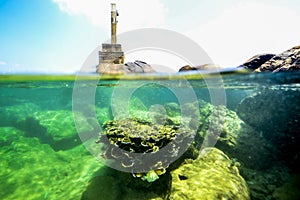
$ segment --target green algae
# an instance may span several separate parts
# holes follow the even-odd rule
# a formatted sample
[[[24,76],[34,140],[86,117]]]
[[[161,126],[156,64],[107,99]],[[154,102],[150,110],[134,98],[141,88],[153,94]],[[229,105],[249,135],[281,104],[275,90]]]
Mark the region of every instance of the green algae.
[[[10,127],[1,127],[0,143],[1,145],[0,152],[1,160],[0,164],[1,168],[0,175],[1,182],[0,187],[0,195],[2,199],[44,199],[45,197],[48,199],[79,199],[86,186],[93,175],[94,172],[98,170],[101,165],[95,161],[93,157],[88,154],[85,149],[81,146],[65,151],[56,152],[47,144],[41,144],[37,138],[30,138],[24,137],[25,133],[17,129]]]

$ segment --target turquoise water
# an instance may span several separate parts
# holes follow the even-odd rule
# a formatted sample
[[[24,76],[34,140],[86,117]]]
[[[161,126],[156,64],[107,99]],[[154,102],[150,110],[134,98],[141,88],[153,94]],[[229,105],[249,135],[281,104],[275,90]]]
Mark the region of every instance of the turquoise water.
[[[0,199],[190,199],[176,194],[175,182],[173,172],[179,165],[168,168],[164,174],[158,174],[158,180],[150,183],[138,177],[134,178],[132,174],[112,169],[97,160],[82,141],[85,136],[96,142],[99,130],[105,131],[104,125],[109,121],[123,119],[129,120],[148,121],[154,124],[176,126],[196,119],[196,126],[189,126],[196,134],[198,151],[203,147],[215,147],[224,152],[245,181],[251,199],[300,199],[299,127],[300,113],[300,73],[259,74],[226,73],[221,74],[193,74],[189,73],[184,76],[175,75],[117,77],[117,79],[93,76],[0,76],[0,157]],[[215,141],[203,146],[203,142],[216,124],[222,127]],[[223,177],[213,177],[215,186],[210,186],[212,194]],[[194,191],[185,188],[180,192],[189,194]],[[214,109],[222,110],[223,114],[212,114]],[[190,108],[189,112],[184,112],[185,106]],[[198,113],[190,116],[191,111]],[[223,199],[218,195],[215,199]]]

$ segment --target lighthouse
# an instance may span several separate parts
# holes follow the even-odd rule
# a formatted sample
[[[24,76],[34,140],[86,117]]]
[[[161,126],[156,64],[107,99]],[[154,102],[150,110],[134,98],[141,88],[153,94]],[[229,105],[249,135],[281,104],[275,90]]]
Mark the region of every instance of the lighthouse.
[[[119,14],[116,8],[116,4],[115,3],[111,3],[111,43],[103,43],[102,45],[102,49],[99,53],[99,64],[96,71],[99,73],[109,73],[109,72],[121,67],[124,63],[124,53],[122,50],[122,45],[117,43],[117,22],[118,24],[117,18]]]
[[[124,65],[124,51],[123,53],[121,44],[118,44],[117,35],[117,22],[118,24],[117,18],[119,15],[115,3],[111,3],[111,39],[110,43],[103,43],[102,45],[102,49],[99,53],[99,63],[97,66],[96,72],[100,74],[116,75],[120,74],[135,73],[152,73],[156,71],[150,66],[150,65],[145,62],[137,60],[134,62],[128,62]]]

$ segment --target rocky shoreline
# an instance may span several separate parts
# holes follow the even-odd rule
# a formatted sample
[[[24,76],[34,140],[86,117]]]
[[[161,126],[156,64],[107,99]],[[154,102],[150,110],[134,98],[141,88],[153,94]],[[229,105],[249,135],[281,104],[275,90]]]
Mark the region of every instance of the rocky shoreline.
[[[276,55],[276,54],[269,53],[256,55],[251,58],[236,68],[241,69],[246,69],[255,72],[274,72],[272,73],[280,72],[284,72],[299,71],[300,69],[300,46],[296,46],[294,47]],[[196,66],[192,66],[186,65],[179,69],[179,72],[187,71],[208,70],[217,70],[222,69],[222,67],[218,65],[212,64],[206,64],[204,65]]]

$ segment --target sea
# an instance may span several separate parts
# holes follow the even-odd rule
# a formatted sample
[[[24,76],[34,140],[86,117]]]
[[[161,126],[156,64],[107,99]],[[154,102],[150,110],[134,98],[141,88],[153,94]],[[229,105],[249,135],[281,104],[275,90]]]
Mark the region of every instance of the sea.
[[[227,70],[220,72],[192,72],[168,74],[128,75],[104,76],[92,74],[55,75],[17,74],[8,74],[0,75],[0,199],[7,200],[41,199],[48,200],[141,199],[215,199],[299,200],[300,194],[300,72],[280,73],[257,73]],[[194,147],[197,154],[178,163],[182,155],[176,155],[173,160],[162,167],[165,171],[161,174],[154,170],[149,173],[145,171],[127,171],[109,161],[99,138],[107,133],[107,124],[125,123],[128,119],[129,131],[133,130],[139,134],[134,124],[152,127],[179,127],[186,127],[194,134],[193,138],[203,138],[186,144]],[[205,178],[201,177],[202,169],[194,164],[204,149],[219,149],[227,158],[207,163],[208,169],[205,173],[210,175]],[[231,180],[223,180],[229,172],[227,169],[234,169],[233,173],[245,183],[241,190],[239,183],[233,182],[233,190],[218,184],[229,184]],[[193,166],[193,177],[179,176],[180,180],[175,180],[175,173],[186,165]],[[114,130],[117,138],[121,126],[115,125]],[[237,193],[242,190],[245,194],[242,199]],[[226,165],[219,164],[226,160],[232,164]],[[213,132],[215,136],[213,141],[208,135]],[[215,170],[224,168],[224,172],[215,173]],[[205,159],[201,158],[201,163],[206,163]],[[217,169],[216,165],[224,167]]]

